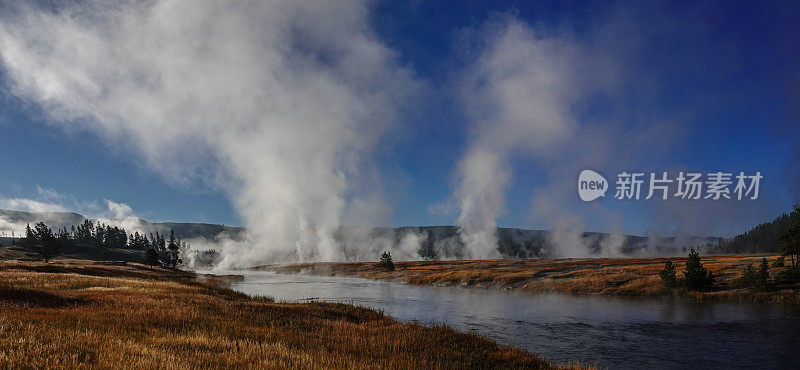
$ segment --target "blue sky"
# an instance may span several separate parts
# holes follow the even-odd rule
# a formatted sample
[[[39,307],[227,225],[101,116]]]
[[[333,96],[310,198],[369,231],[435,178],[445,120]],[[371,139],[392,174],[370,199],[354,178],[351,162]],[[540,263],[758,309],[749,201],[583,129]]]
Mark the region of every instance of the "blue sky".
[[[570,213],[581,217],[584,229],[644,234],[654,230],[671,234],[678,228],[684,214],[695,214],[709,208],[716,212],[702,215],[719,218],[703,232],[729,235],[786,211],[800,199],[797,178],[799,149],[800,42],[799,5],[788,2],[745,3],[719,2],[700,4],[621,2],[449,2],[441,1],[411,2],[377,1],[370,6],[369,25],[382,43],[395,52],[399,63],[413,73],[424,87],[400,113],[397,125],[382,136],[373,154],[391,213],[385,221],[394,225],[455,224],[459,212],[450,208],[458,164],[470,147],[472,125],[457,92],[459,73],[475,59],[476,33],[488,32],[485,24],[496,18],[511,18],[535,30],[540,37],[558,36],[592,51],[607,52],[622,81],[611,89],[582,100],[578,124],[596,128],[577,135],[588,141],[611,120],[618,130],[605,143],[620,160],[598,162],[597,170],[609,178],[622,171],[653,172],[687,170],[703,172],[761,172],[763,176],[759,201],[725,201],[723,206],[708,207],[706,202],[665,207],[657,201],[602,199],[593,203],[578,202],[576,193],[562,205]],[[0,197],[42,199],[42,189],[54,190],[67,208],[84,211],[107,199],[129,204],[141,218],[158,221],[188,221],[237,225],[245,223],[226,192],[195,181],[171,182],[127,150],[92,129],[74,130],[52,125],[37,103],[11,93],[7,73],[0,74],[0,126],[2,142]],[[499,227],[552,228],[546,214],[535,214],[534,198],[560,185],[573,190],[576,185],[560,178],[561,159],[534,157],[521,150],[509,153],[511,173],[504,209],[497,221]],[[584,150],[576,146],[566,153]]]

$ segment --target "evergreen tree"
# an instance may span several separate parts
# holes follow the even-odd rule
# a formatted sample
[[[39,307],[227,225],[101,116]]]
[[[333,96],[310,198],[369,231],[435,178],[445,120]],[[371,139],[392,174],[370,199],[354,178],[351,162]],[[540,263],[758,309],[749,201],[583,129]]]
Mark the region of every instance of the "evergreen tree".
[[[70,245],[71,239],[70,241],[70,236],[65,226],[58,233],[56,237],[56,246],[58,250],[62,251],[67,247]]]
[[[168,253],[168,262],[174,269],[180,261],[179,255],[180,251],[180,247],[179,242],[177,242],[174,234],[174,230],[170,230],[169,240],[167,245]]]
[[[665,261],[664,269],[659,272],[662,282],[663,286],[667,289],[671,289],[677,287],[679,284],[676,275],[676,269],[672,261]]]
[[[151,268],[155,265],[160,264],[159,261],[159,254],[154,247],[150,247],[146,250],[145,255],[146,264],[147,263],[149,264]]]
[[[746,267],[742,277],[741,282],[755,290],[764,291],[768,289],[771,281],[768,269],[769,269],[767,258],[763,258],[757,271],[751,263]]]
[[[142,249],[147,249],[152,247],[153,246],[152,242],[148,239],[146,235],[143,235],[141,239],[140,239],[142,247]]]
[[[714,275],[703,266],[699,254],[692,247],[687,258],[686,264],[686,268],[684,271],[686,287],[690,290],[702,290],[712,288],[714,281]]]
[[[26,227],[25,236],[22,241],[22,246],[27,250],[32,251],[35,240],[34,234],[32,228],[31,230],[30,224],[27,224]]]
[[[48,263],[50,259],[58,255],[59,251],[55,236],[50,228],[46,226],[43,222],[39,222],[34,227],[32,231],[29,226],[26,229],[26,245],[31,253],[43,259]]]
[[[98,220],[95,230],[95,234],[93,240],[93,245],[97,247],[104,248],[108,247],[107,246],[105,242],[106,229]]]
[[[790,256],[792,264],[792,268],[797,268],[800,263],[800,217],[795,217],[784,231],[780,234],[780,246],[779,251],[782,256]],[[800,204],[795,204],[793,214],[800,213]]]
[[[768,263],[766,258],[763,258],[758,272],[755,276],[754,288],[763,291],[768,289],[770,279],[768,269]]]
[[[392,258],[390,252],[386,251],[381,256],[380,261],[378,265],[387,271],[394,271],[395,269]]]
[[[745,269],[740,281],[743,284],[750,287],[754,286],[756,279],[756,273],[755,268],[754,268],[752,263],[747,265]]]
[[[77,243],[84,246],[94,246],[95,242],[95,231],[94,224],[90,220],[86,219],[83,223],[76,228],[74,232],[74,238]]]

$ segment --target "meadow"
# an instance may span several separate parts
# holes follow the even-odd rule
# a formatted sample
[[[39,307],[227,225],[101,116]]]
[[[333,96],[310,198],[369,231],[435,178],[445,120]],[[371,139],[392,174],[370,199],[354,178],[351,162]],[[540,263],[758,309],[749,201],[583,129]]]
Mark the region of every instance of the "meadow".
[[[78,260],[58,260],[52,263],[9,261],[0,263],[0,367],[50,368],[54,367],[151,368],[239,367],[278,368],[552,368],[551,364],[525,351],[499,345],[487,339],[455,331],[447,327],[401,323],[376,311],[345,304],[323,303],[277,303],[268,297],[250,297],[223,287],[236,276],[210,276],[131,263],[111,264]]]
[[[664,262],[669,260],[675,263],[679,279],[685,266],[685,257],[657,258],[595,258],[573,259],[516,259],[394,262],[395,271],[386,271],[372,262],[340,263],[319,263],[261,266],[257,268],[286,273],[304,273],[324,275],[354,276],[372,279],[383,279],[417,285],[454,286],[508,289],[535,292],[555,292],[577,294],[593,294],[613,296],[625,296],[682,297],[699,301],[752,301],[800,305],[800,284],[778,285],[767,291],[755,291],[743,285],[740,281],[746,267],[751,264],[756,266],[765,257],[771,265],[779,256],[772,254],[758,255],[723,255],[702,257],[702,264],[716,275],[716,285],[712,290],[702,292],[679,289],[666,290],[661,283],[659,271],[664,268]],[[779,273],[780,268],[770,267],[769,271],[772,277]]]

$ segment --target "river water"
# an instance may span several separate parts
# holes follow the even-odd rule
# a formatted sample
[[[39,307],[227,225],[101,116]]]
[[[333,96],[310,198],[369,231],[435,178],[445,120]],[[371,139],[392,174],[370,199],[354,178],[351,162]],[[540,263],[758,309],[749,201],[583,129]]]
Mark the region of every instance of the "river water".
[[[697,369],[744,368],[800,368],[800,309],[773,305],[714,303],[701,304],[679,301],[552,294],[535,294],[524,292],[474,288],[416,286],[347,277],[328,277],[262,272],[246,272],[244,280],[233,285],[232,289],[252,295],[269,295],[280,301],[306,301],[313,300],[349,303],[381,310],[400,321],[428,324],[446,324],[460,331],[473,333],[490,338],[502,344],[515,346],[532,352],[556,363],[575,361],[604,368],[688,368]]]

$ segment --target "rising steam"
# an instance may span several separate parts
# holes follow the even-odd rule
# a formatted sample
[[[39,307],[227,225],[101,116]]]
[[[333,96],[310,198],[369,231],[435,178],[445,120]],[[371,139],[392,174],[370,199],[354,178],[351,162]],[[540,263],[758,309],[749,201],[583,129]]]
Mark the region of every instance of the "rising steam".
[[[478,27],[463,30],[463,63],[443,90],[454,91],[468,127],[465,149],[455,167],[454,195],[443,204],[458,206],[457,227],[438,231],[407,228],[402,236],[369,227],[385,222],[388,206],[381,195],[381,175],[373,158],[388,133],[428,85],[401,63],[397,54],[378,39],[370,24],[370,0],[313,1],[153,0],[110,3],[83,1],[38,6],[0,3],[0,71],[7,90],[42,109],[49,125],[93,132],[121,153],[136,153],[136,160],[175,183],[205,185],[227,194],[245,224],[247,233],[243,238],[221,235],[215,240],[194,242],[199,246],[222,246],[227,267],[274,261],[373,260],[384,250],[391,250],[397,259],[500,257],[497,224],[506,209],[506,195],[512,185],[515,160],[531,161],[538,171],[530,205],[534,228],[548,228],[549,251],[528,251],[533,255],[573,257],[592,255],[615,256],[626,242],[621,211],[599,203],[579,203],[573,185],[580,170],[593,169],[609,174],[665,163],[661,161],[703,115],[725,110],[698,97],[685,97],[693,106],[689,113],[672,106],[675,86],[661,81],[696,81],[698,87],[729,80],[736,68],[678,69],[699,54],[729,64],[729,50],[688,19],[676,19],[657,4],[641,6],[629,2],[600,8],[595,20],[572,31],[567,27],[538,28],[512,14],[494,15]],[[711,235],[732,219],[765,219],[769,204],[691,202],[642,203],[646,212],[671,229],[648,232],[666,235]],[[0,200],[0,208],[59,210],[57,201]],[[137,220],[130,209],[108,202],[108,219]],[[600,241],[583,233],[587,224],[604,226],[609,233]],[[785,176],[798,182],[796,155]]]
[[[576,125],[570,110],[574,100],[574,91],[570,88],[573,69],[573,47],[564,40],[539,36],[531,27],[511,16],[503,16],[489,21],[480,34],[485,35],[477,41],[475,62],[467,67],[460,77],[464,83],[461,96],[468,118],[473,123],[472,141],[458,167],[456,196],[460,205],[459,223],[461,238],[471,258],[497,257],[496,221],[505,208],[505,197],[511,174],[509,162],[511,156],[520,153],[547,157],[551,150],[572,134]]]
[[[133,149],[147,165],[175,181],[201,182],[227,192],[247,226],[249,242],[228,250],[225,263],[231,265],[251,261],[284,260],[340,260],[346,257],[333,238],[346,213],[359,212],[351,206],[359,199],[379,197],[370,188],[370,154],[417,83],[411,73],[398,64],[393,52],[378,41],[369,26],[367,1],[161,1],[93,2],[65,3],[54,9],[4,4],[0,24],[0,55],[12,92],[43,107],[53,125],[94,130],[111,143]]]

